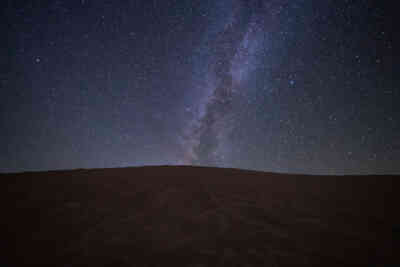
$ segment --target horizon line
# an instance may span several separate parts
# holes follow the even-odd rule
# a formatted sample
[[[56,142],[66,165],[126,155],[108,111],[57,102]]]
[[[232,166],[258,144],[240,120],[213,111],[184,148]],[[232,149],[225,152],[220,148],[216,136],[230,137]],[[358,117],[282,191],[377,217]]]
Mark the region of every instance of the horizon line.
[[[166,164],[160,165],[152,165],[151,164],[147,165],[127,166],[123,166],[92,168],[83,168],[61,169],[52,169],[36,170],[32,170],[9,172],[1,172],[0,170],[0,175],[19,174],[39,173],[58,172],[65,172],[84,171],[105,170],[120,169],[124,169],[156,167],[166,167],[177,168],[175,167],[184,168],[191,168],[220,169],[241,171],[248,172],[262,173],[266,174],[285,175],[289,175],[294,176],[298,175],[303,176],[399,176],[400,174],[395,174],[391,173],[385,174],[373,174],[375,173],[367,174],[359,174],[355,173],[345,174],[322,174],[298,173],[265,171],[263,170],[249,169],[230,167],[209,166],[201,165],[186,165],[188,164],[180,165],[179,164],[173,165]]]

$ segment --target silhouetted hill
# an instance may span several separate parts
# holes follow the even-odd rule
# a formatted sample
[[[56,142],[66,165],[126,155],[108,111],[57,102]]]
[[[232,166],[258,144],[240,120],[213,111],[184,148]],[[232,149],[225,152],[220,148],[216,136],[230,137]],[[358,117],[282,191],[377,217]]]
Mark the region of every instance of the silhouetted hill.
[[[1,266],[189,266],[287,266],[291,265],[320,266],[385,266],[396,263],[399,240],[400,218],[398,208],[400,189],[399,176],[315,176],[276,174],[242,170],[181,166],[173,167],[150,167],[39,172],[12,174],[0,174],[2,202],[1,237],[2,247]]]

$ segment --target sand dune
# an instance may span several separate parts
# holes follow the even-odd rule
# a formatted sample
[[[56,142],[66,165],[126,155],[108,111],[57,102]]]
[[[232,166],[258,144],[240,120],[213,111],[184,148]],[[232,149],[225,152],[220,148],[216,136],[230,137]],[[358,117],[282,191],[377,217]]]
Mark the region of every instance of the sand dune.
[[[276,174],[230,169],[191,167],[161,167],[154,167],[38,172],[0,175],[3,205],[1,242],[3,246],[1,261],[2,266],[48,265],[55,266],[299,266],[385,266],[399,262],[396,252],[399,246],[399,234],[400,218],[398,210],[400,184],[398,176],[314,176]]]

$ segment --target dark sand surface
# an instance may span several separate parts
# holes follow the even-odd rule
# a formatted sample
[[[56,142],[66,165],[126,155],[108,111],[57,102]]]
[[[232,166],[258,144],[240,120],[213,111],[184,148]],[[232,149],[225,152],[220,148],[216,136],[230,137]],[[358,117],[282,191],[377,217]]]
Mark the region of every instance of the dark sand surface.
[[[1,233],[2,248],[0,266],[238,266],[387,266],[399,263],[400,211],[400,176],[314,176],[275,174],[229,169],[190,167],[154,167],[38,172],[15,174],[0,174],[2,202]]]

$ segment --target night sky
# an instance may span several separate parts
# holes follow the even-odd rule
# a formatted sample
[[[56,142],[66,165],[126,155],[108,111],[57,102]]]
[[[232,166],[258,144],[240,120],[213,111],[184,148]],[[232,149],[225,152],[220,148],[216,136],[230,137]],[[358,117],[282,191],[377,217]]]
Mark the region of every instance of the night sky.
[[[84,0],[56,1],[6,1],[1,2],[0,13],[2,37],[0,75],[0,172],[155,165],[197,165],[240,168],[276,172],[319,174],[377,174],[400,173],[400,76],[398,71],[399,47],[398,27],[400,20],[397,8],[388,1],[294,0],[248,1],[240,0],[143,0],[121,1]]]

